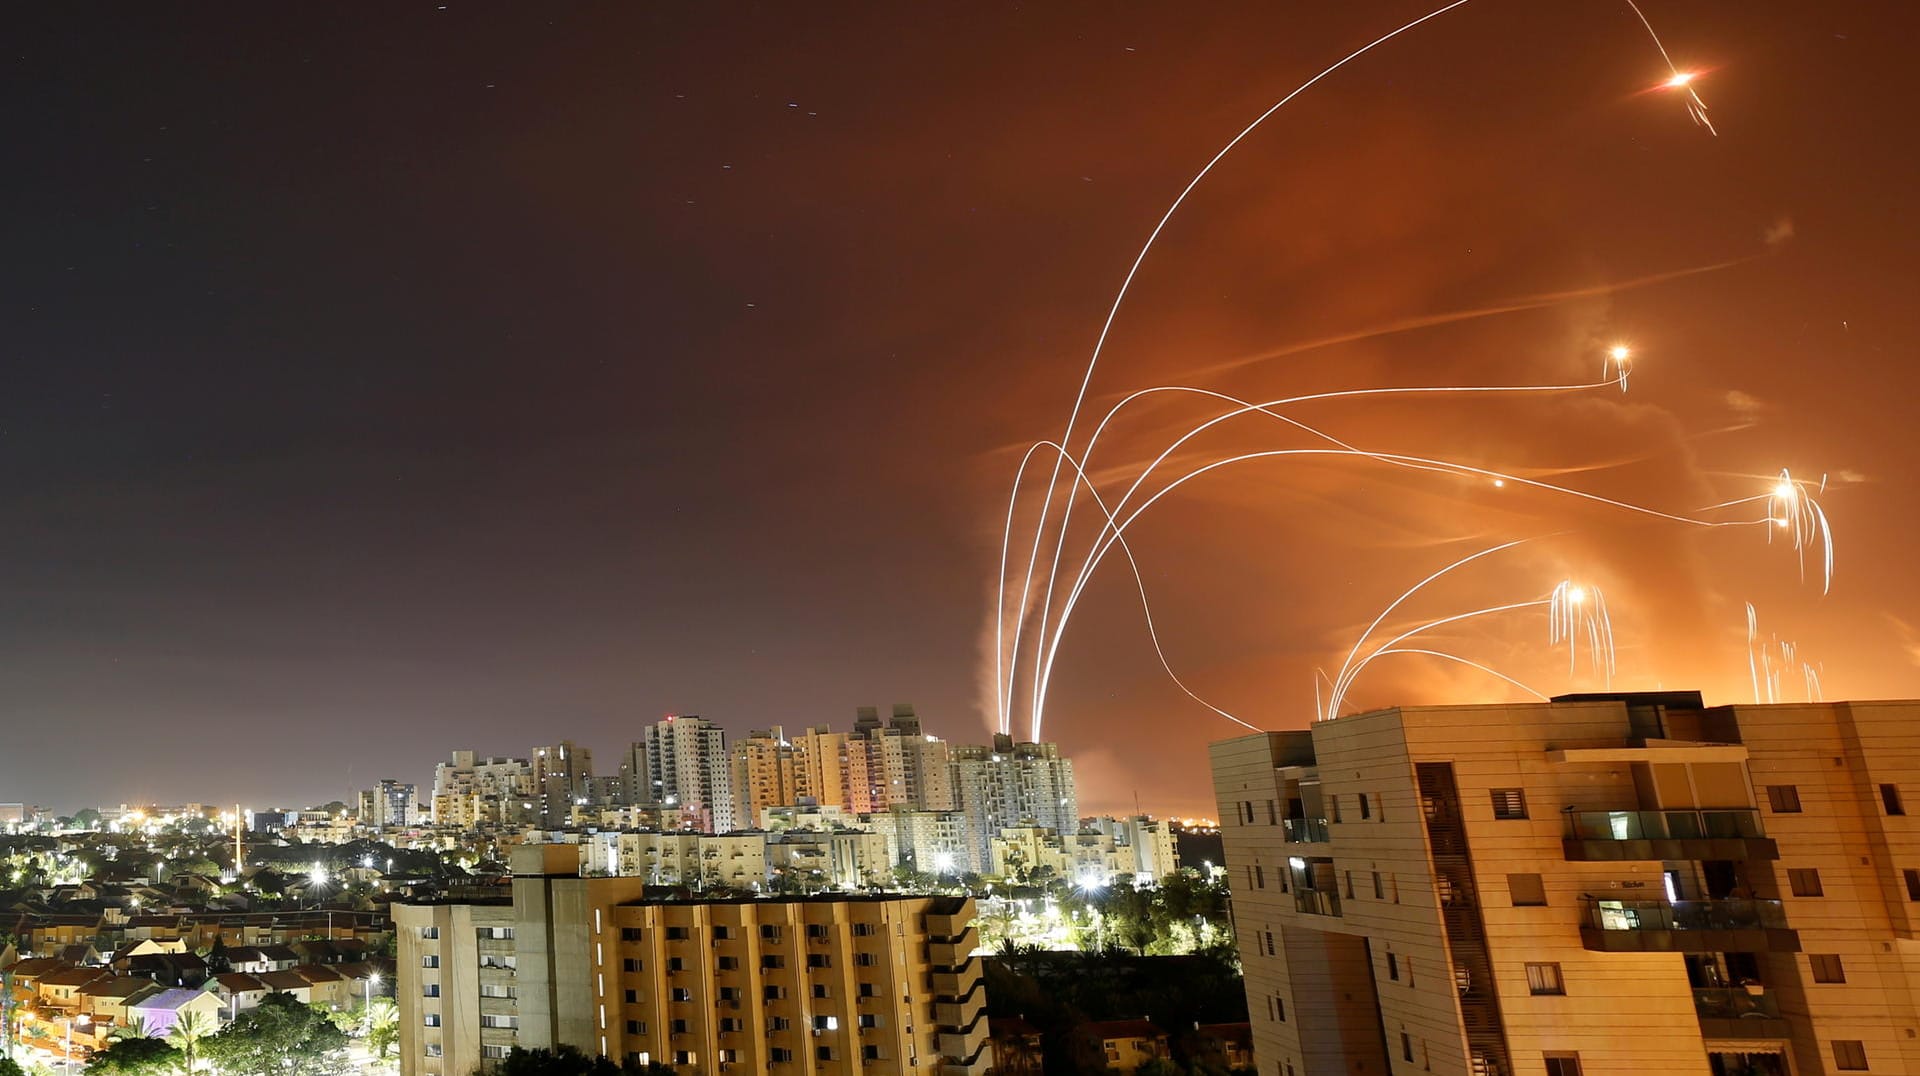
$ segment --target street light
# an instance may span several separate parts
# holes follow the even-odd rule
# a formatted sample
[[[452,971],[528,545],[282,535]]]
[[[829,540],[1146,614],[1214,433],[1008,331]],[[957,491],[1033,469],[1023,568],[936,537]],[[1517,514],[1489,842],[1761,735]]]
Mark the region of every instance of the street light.
[[[371,1003],[373,988],[380,983],[381,977],[377,971],[369,974],[365,982],[364,1023],[363,1037],[370,1037],[373,1016],[371,1010]]]
[[[73,1060],[72,1047],[72,1035],[76,1024],[83,1024],[90,1027],[92,1021],[83,1014],[76,1013],[68,1018],[66,1028],[64,1054],[65,1067],[71,1069]]]

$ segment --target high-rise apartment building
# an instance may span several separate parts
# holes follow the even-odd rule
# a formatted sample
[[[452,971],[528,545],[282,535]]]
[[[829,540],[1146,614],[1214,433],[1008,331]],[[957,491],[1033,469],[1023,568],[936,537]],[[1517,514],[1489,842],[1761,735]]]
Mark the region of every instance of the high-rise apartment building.
[[[490,1069],[514,1047],[568,1046],[619,1060],[664,1062],[686,1073],[858,1074],[983,1074],[991,1065],[979,962],[969,957],[976,940],[970,899],[945,897],[684,901],[646,899],[643,878],[580,878],[578,845],[531,845],[515,849],[512,890],[396,907],[401,1076],[467,1076]]]
[[[645,758],[656,804],[678,808],[685,825],[706,832],[729,833],[739,825],[736,814],[725,734],[718,725],[694,715],[674,715],[645,728]]]
[[[380,829],[413,825],[418,821],[418,798],[416,785],[385,777],[374,789],[364,791],[359,794],[358,817],[362,825]]]
[[[535,807],[531,765],[528,760],[499,757],[479,759],[473,751],[454,751],[449,761],[436,764],[431,804],[435,825],[471,829],[517,824],[533,820]]]
[[[968,817],[975,863],[991,863],[990,842],[1001,830],[1026,825],[1037,825],[1065,835],[1079,832],[1078,804],[1072,764],[1053,743],[1014,743],[1009,736],[996,735],[991,746],[964,745],[952,749],[953,794],[956,808]]]
[[[736,824],[745,827],[761,827],[763,811],[794,806],[798,801],[794,748],[779,725],[769,729],[752,731],[745,737],[734,741],[730,749],[731,787],[735,803]]]
[[[1906,799],[1920,795],[1920,701],[1705,707],[1696,692],[1563,697],[1549,704],[1402,708],[1341,717],[1300,732],[1258,734],[1214,744],[1210,750],[1261,1076],[1418,1072],[1536,1076],[1648,1073],[1747,1076],[1920,1072],[1920,827],[1908,819]]]
[[[577,747],[570,739],[557,744],[533,749],[531,757],[534,802],[539,823],[543,828],[558,829],[569,824],[575,806],[589,804],[593,798],[591,750]]]

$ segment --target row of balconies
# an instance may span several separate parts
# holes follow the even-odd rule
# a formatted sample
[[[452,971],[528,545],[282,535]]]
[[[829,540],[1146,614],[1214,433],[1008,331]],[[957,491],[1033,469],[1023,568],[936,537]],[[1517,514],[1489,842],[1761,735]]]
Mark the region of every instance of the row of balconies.
[[[1800,952],[1798,933],[1789,927],[1781,900],[1735,899],[1676,901],[1652,900],[1620,900],[1587,896],[1584,902],[1585,921],[1581,925],[1582,942],[1588,950],[1608,952]]]

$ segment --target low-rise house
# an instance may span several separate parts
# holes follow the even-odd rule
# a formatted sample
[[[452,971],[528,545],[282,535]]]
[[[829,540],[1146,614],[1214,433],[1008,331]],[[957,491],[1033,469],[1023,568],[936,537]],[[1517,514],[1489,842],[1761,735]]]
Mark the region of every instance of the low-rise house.
[[[215,976],[208,984],[208,990],[223,1000],[229,1019],[257,1006],[271,988],[256,975],[240,972],[231,972]]]
[[[303,1003],[311,1004],[313,999],[312,983],[304,977],[291,970],[262,973],[255,977],[268,988],[269,992],[286,993]]]
[[[349,1007],[353,999],[351,989],[354,984],[329,965],[303,964],[291,969],[290,974],[297,975],[309,983],[309,1004],[338,1010]]]
[[[989,1031],[995,1064],[993,1071],[1004,1076],[1038,1076],[1043,1070],[1043,1035],[1038,1027],[1019,1017],[989,1017]]]
[[[1132,1073],[1150,1061],[1169,1058],[1168,1035],[1149,1020],[1131,1020],[1085,1022],[1074,1027],[1072,1033],[1073,1055],[1080,1072]]]
[[[217,1025],[223,1005],[219,997],[204,990],[185,988],[168,988],[142,998],[126,1007],[128,1020],[140,1020],[149,1037],[163,1037],[170,1032],[182,1013],[191,1011],[203,1013],[210,1025]]]
[[[1197,1025],[1189,1038],[1188,1060],[1213,1069],[1251,1069],[1254,1065],[1252,1028],[1249,1022]]]
[[[121,1026],[127,1023],[126,1006],[163,989],[151,980],[137,977],[108,975],[84,986],[78,992],[80,1010],[94,1017],[95,1023],[104,1022],[111,1026]]]
[[[163,985],[198,989],[208,978],[208,969],[203,959],[191,952],[160,952],[115,959],[113,966],[123,974],[145,977]]]
[[[36,986],[36,998],[40,1004],[67,1012],[78,1012],[82,1005],[78,995],[81,989],[97,981],[114,977],[111,971],[101,968],[69,967],[40,976]]]

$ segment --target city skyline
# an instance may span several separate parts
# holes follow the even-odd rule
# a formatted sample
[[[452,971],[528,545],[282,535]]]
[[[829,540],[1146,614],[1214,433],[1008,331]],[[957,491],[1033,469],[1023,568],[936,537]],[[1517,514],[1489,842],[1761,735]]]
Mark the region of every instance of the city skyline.
[[[6,300],[19,374],[6,403],[0,634],[11,727],[0,798],[44,803],[221,798],[316,803],[427,769],[452,744],[520,753],[534,724],[605,752],[666,710],[703,714],[729,730],[836,723],[864,700],[914,699],[937,735],[977,742],[996,721],[989,645],[999,518],[1020,448],[1057,427],[1127,260],[1196,164],[1310,72],[1423,9],[1236,12],[1204,22],[1173,11],[832,13],[505,12],[428,4],[365,21],[345,14],[40,12],[24,20],[14,73],[25,93]],[[1916,326],[1901,268],[1917,237],[1902,207],[1918,163],[1877,80],[1898,64],[1889,11],[1772,11],[1703,0],[1648,12],[1713,109],[1718,138],[1692,123],[1625,9],[1465,7],[1331,79],[1222,164],[1149,260],[1092,399],[1179,377],[1258,397],[1367,385],[1546,383],[1591,376],[1618,340],[1636,353],[1631,393],[1441,415],[1395,404],[1314,415],[1381,449],[1423,447],[1685,510],[1746,494],[1784,468],[1823,489],[1842,557],[1825,598],[1781,550],[1579,517],[1581,537],[1440,599],[1531,597],[1576,574],[1605,586],[1619,637],[1618,688],[1701,687],[1713,701],[1749,701],[1744,612],[1821,669],[1826,697],[1914,696],[1920,588],[1901,568],[1919,448],[1902,434]],[[1388,476],[1317,466],[1310,474],[1238,472],[1180,499],[1135,535],[1170,656],[1205,696],[1264,728],[1300,728],[1315,714],[1314,677],[1399,588],[1482,542],[1559,530],[1567,516],[1520,499],[1458,498]],[[1109,564],[1060,655],[1048,738],[1076,759],[1087,809],[1207,814],[1205,743],[1234,730],[1167,684],[1147,646],[1125,572]],[[1450,642],[1552,693],[1603,686],[1565,672],[1532,621],[1516,621]],[[1348,697],[1356,708],[1485,698],[1491,682],[1408,660],[1378,664]],[[1123,447],[1150,459],[1158,428]]]

